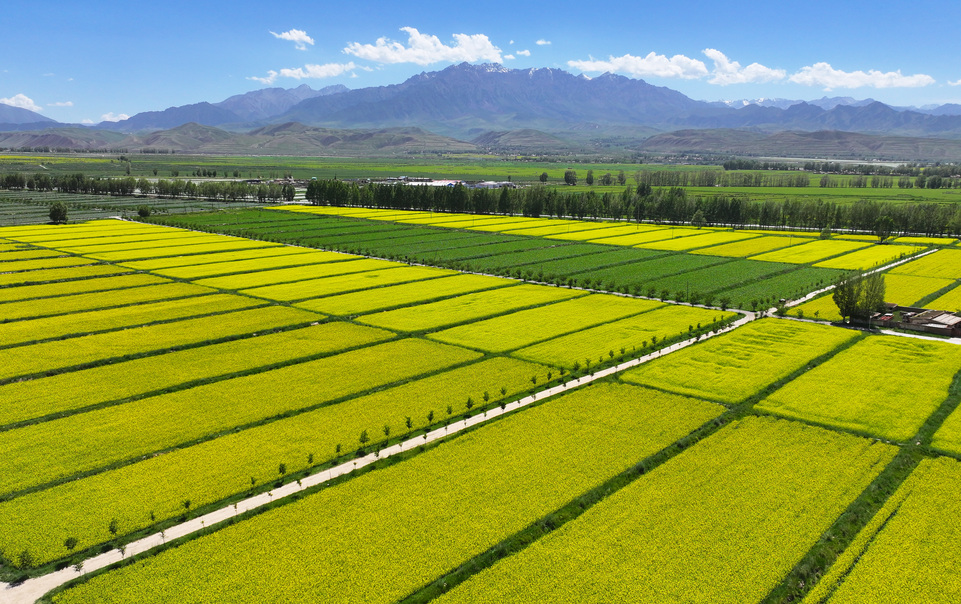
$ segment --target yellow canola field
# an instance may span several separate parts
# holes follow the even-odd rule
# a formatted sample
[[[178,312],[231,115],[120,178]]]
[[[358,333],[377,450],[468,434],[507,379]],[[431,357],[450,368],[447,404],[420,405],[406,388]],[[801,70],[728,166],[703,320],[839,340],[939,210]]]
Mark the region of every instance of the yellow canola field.
[[[524,308],[557,302],[586,295],[585,291],[527,284],[514,285],[514,286],[459,296],[445,300],[366,315],[356,319],[359,323],[405,332],[414,332],[440,328],[453,324],[480,319],[491,316]]]
[[[221,275],[253,272],[283,268],[335,262],[362,258],[360,256],[350,255],[333,252],[313,251],[307,253],[287,254],[245,259],[237,259],[229,261],[178,266],[174,267],[152,269],[154,273],[173,278],[190,280],[194,280]],[[266,248],[270,251],[278,248]],[[199,261],[204,261],[202,256]]]
[[[729,257],[744,257],[756,255],[782,248],[803,243],[805,239],[776,236],[756,236],[751,239],[718,245],[701,249],[693,250],[689,253],[704,255],[711,255]]]
[[[815,358],[858,336],[854,331],[809,323],[769,319],[750,323],[724,335],[685,349],[628,371],[621,376],[625,381],[730,404],[739,403],[770,385],[796,371]]]
[[[462,349],[417,339],[405,339],[342,353],[332,356],[130,402],[0,433],[0,456],[17,462],[0,476],[0,493],[7,493],[43,484],[179,445],[282,414],[308,408],[476,359],[480,354]],[[340,341],[336,348],[344,349],[355,345],[350,341]]]
[[[917,246],[883,245],[874,245],[870,247],[855,251],[845,255],[815,264],[816,267],[852,270],[865,270],[881,266],[896,261],[923,251],[924,247]]]
[[[368,292],[376,288],[409,282],[423,282],[428,283],[435,278],[458,275],[457,272],[443,269],[403,265],[399,265],[380,270],[373,270],[345,275],[338,275],[241,290],[242,294],[280,301],[289,302],[354,291]]]
[[[53,257],[38,259],[16,260],[12,260],[0,262],[0,273],[46,269],[68,267],[93,264],[95,260],[73,256],[67,257]]]
[[[0,273],[0,286],[19,286],[37,283],[88,278],[98,276],[115,275],[132,272],[131,270],[123,267],[100,264],[42,269],[12,273]],[[0,293],[7,294],[5,290]]]
[[[818,240],[750,257],[751,260],[755,260],[801,264],[815,263],[829,257],[845,254],[871,245],[866,243],[834,240]]]
[[[15,287],[0,288],[0,302],[10,302],[95,292],[113,291],[113,295],[119,290],[157,284],[169,284],[170,280],[146,274],[120,274],[113,276],[97,277],[77,280],[33,285],[19,285]]]
[[[278,364],[335,351],[345,340],[353,345],[366,345],[393,337],[389,332],[342,322],[334,322],[271,333],[95,367],[84,370],[6,384],[0,388],[0,426],[53,414],[149,394],[192,382]]]
[[[295,305],[299,307],[332,315],[354,315],[374,312],[389,308],[425,304],[435,299],[471,293],[476,291],[515,286],[518,282],[511,280],[487,276],[466,274],[455,274],[450,276],[336,295],[300,302]]]
[[[582,515],[511,556],[502,559],[435,600],[439,604],[525,602],[702,602],[739,604],[762,601],[896,454],[896,447],[782,420],[750,418],[734,423],[596,504]]]
[[[818,582],[804,600],[802,604],[872,604],[880,602],[956,602],[961,600],[961,499],[956,495],[961,488],[961,464],[951,458],[924,459],[835,562],[828,573]]]
[[[306,602],[387,604],[398,600],[628,468],[719,414],[718,406],[621,385],[607,384],[589,387],[493,423],[398,464],[363,475],[180,546],[152,558],[97,577],[56,597],[57,603],[110,602]]]
[[[206,286],[234,290],[244,289],[317,278],[358,273],[366,271],[395,268],[406,266],[401,263],[347,256],[343,256],[346,260],[313,264],[304,266],[292,267],[250,272],[234,275],[197,279],[195,283]]]
[[[49,340],[68,336],[130,327],[248,308],[262,304],[258,301],[232,295],[215,293],[214,290],[208,290],[201,295],[194,294],[188,297],[172,300],[146,301],[137,305],[115,308],[83,311],[48,317],[0,323],[0,345],[7,346],[41,340]],[[0,317],[5,306],[0,305]]]
[[[933,309],[946,310],[950,312],[961,312],[961,287],[956,286],[941,296],[925,305],[925,306]]]
[[[757,404],[754,408],[783,416],[850,430],[894,441],[908,441],[947,397],[949,388],[961,367],[961,347],[945,343],[889,336],[871,336],[857,343],[782,387]]]
[[[961,250],[953,249],[942,249],[894,268],[890,273],[897,274],[912,275],[941,278],[958,279],[961,274]]]
[[[441,425],[447,416],[446,405],[454,403],[457,414],[463,413],[468,396],[481,405],[484,393],[489,391],[491,404],[502,399],[501,387],[507,392],[503,399],[513,400],[530,388],[532,374],[544,381],[546,368],[502,357],[487,360],[270,423],[229,434],[132,464],[0,503],[0,549],[19,552],[27,549],[43,562],[64,555],[63,542],[72,535],[82,548],[112,539],[108,526],[115,517],[123,534],[151,525],[151,512],[158,522],[183,514],[182,502],[188,498],[196,508],[250,489],[252,476],[259,486],[277,478],[279,463],[284,463],[289,474],[307,469],[310,455],[317,466],[339,456],[335,447],[342,445],[341,455],[348,455],[359,447],[358,435],[367,430],[374,448],[384,440],[383,425],[390,425],[393,438],[406,435],[406,417],[410,417],[415,431],[427,425],[427,413],[434,411],[433,425]]]
[[[885,288],[885,301],[904,306],[913,306],[925,297],[944,288],[954,282],[949,279],[922,277],[911,275],[889,273],[884,274]],[[832,293],[827,294],[793,308],[787,313],[791,316],[803,316],[803,318],[831,321],[838,321],[842,319],[833,300]],[[933,305],[932,308],[942,308]]]
[[[158,351],[176,346],[181,346],[318,321],[325,317],[312,312],[280,306],[269,306],[226,313],[213,317],[201,317],[113,332],[103,333],[0,350],[0,380],[72,367],[130,355]]]
[[[251,249],[247,250],[214,252],[200,255],[182,255],[137,261],[125,262],[124,266],[140,270],[147,270],[168,269],[176,267],[198,266],[219,263],[232,263],[238,261],[272,257],[321,253],[313,249],[285,245],[285,246]]]
[[[247,249],[255,249],[280,246],[280,244],[220,236],[217,240],[204,243],[199,242],[187,245],[170,245],[154,247],[89,253],[85,255],[109,262],[127,262],[133,260],[154,258],[186,254],[203,254],[224,251]]]
[[[735,231],[726,231],[714,232],[709,231],[689,236],[637,245],[637,247],[651,249],[669,251],[684,251],[692,249],[739,241],[756,237],[756,235]]]
[[[691,307],[669,305],[635,316],[603,324],[568,335],[552,339],[514,352],[512,356],[572,370],[576,364],[582,367],[600,362],[608,362],[621,357],[621,349],[629,356],[642,350],[656,338],[658,342],[671,338],[689,338],[690,328],[706,327],[714,321],[728,319],[737,314]]]
[[[502,352],[530,345],[537,342],[651,310],[664,305],[662,303],[603,294],[592,294],[586,296],[471,323],[431,334],[427,337],[438,341],[475,348],[489,352]]]

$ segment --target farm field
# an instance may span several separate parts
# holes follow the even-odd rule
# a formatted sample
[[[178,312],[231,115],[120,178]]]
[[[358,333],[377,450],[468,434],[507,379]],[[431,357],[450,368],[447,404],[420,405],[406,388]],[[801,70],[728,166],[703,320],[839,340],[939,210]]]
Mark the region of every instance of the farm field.
[[[955,312],[961,311],[961,289],[956,285],[954,288],[926,304],[930,308],[950,311]]]
[[[920,427],[948,396],[950,387],[961,370],[961,346],[915,339],[869,336],[785,385],[758,403],[754,408],[782,416],[840,428],[892,441],[906,441],[914,437]]]
[[[891,269],[891,274],[913,275],[926,277],[956,279],[961,273],[961,250],[947,249],[942,249],[933,253]]]
[[[836,240],[817,240],[784,249],[769,252],[751,257],[751,259],[761,261],[803,264],[818,262],[830,257],[839,256],[867,247],[866,243],[840,241]]]
[[[665,305],[640,315],[605,323],[590,329],[555,338],[515,351],[512,356],[572,370],[595,363],[600,365],[616,358],[623,358],[626,353],[646,349],[649,343],[689,338],[694,330],[736,317],[736,314],[693,307],[669,306]]]
[[[499,217],[496,224],[477,225],[478,218],[466,215],[319,206],[287,206],[267,212],[242,211],[218,225],[203,215],[169,217],[158,221],[184,227],[195,226],[235,234],[269,231],[268,224],[279,225],[271,236],[295,243],[389,258],[401,258],[436,266],[569,285],[656,296],[663,294],[658,283],[651,292],[651,282],[664,279],[684,284],[685,294],[711,295],[738,308],[749,308],[751,301],[789,299],[808,292],[821,283],[831,281],[841,270],[811,266],[826,257],[853,252],[869,244],[851,241],[815,241],[792,235],[763,235],[740,231],[539,218]],[[721,265],[749,255],[766,260],[767,253],[787,253],[807,242],[804,253],[786,255],[787,263],[771,263],[785,270],[759,268],[763,263],[752,260],[742,267],[753,267],[749,273]],[[376,228],[376,235],[335,237],[318,234]],[[886,253],[899,255],[917,248],[915,246],[885,246]],[[554,233],[542,236],[515,234],[533,229]],[[717,266],[717,270],[687,275],[696,269]],[[728,246],[748,246],[754,241],[762,241],[762,246],[734,248]],[[671,298],[681,289],[668,285]],[[290,214],[300,219],[302,227],[289,218]],[[288,216],[271,222],[270,216]],[[565,226],[573,231],[556,233]],[[711,249],[717,249],[722,253],[711,256]],[[851,264],[864,263],[855,256]],[[682,251],[693,248],[697,255]],[[800,262],[799,270],[788,270]],[[704,247],[687,242],[701,241]],[[643,249],[634,245],[661,249]]]
[[[842,269],[751,260],[751,256],[803,247],[796,237],[693,228],[665,242],[704,240],[706,249],[780,238],[779,247],[723,256],[548,238],[593,223],[517,217],[430,216],[355,208],[349,217],[290,211],[227,211],[212,215],[177,215],[171,222],[208,231],[184,238],[182,229],[120,221],[0,230],[0,264],[29,238],[57,259],[69,245],[78,260],[93,261],[84,254],[119,254],[56,279],[0,285],[0,398],[0,454],[13,462],[0,477],[0,580],[50,572],[182,522],[304,478],[379,453],[380,461],[261,510],[85,580],[51,597],[56,601],[322,601],[533,600],[558,594],[638,600],[641,593],[691,601],[782,601],[779,590],[805,595],[809,577],[819,577],[910,473],[916,460],[961,455],[961,420],[955,419],[961,350],[951,344],[876,335],[799,321],[764,318],[609,376],[596,371],[719,329],[741,315],[731,312],[577,288],[573,285],[672,299],[711,296],[718,306],[760,304],[840,274]],[[919,292],[925,300],[948,293],[957,276],[888,275],[892,291]],[[669,232],[669,226],[612,224],[594,229],[634,229],[611,238]],[[384,461],[383,448],[423,434],[425,444]],[[910,249],[912,245],[860,247],[840,256],[857,265],[876,249]],[[283,245],[299,238],[361,255]],[[265,242],[212,234],[220,229],[278,240]],[[429,443],[426,432],[445,428],[466,430]],[[421,267],[412,251],[449,258]],[[508,414],[473,428],[470,423],[506,407]],[[126,272],[87,275],[83,270],[98,266]],[[563,383],[551,399],[528,396]],[[516,278],[455,271],[471,267]],[[534,571],[550,563],[559,580]],[[45,262],[40,255],[8,262]]]
[[[788,376],[819,356],[827,353],[857,337],[855,332],[815,324],[767,319],[750,323],[723,337],[710,340],[698,346],[688,348],[652,363],[625,372],[620,378],[628,382],[731,405],[739,403],[758,393],[766,387]]]
[[[887,264],[893,261],[924,251],[926,248],[918,246],[887,246],[876,245],[865,249],[858,250],[840,257],[820,262],[814,265],[817,267],[834,268],[848,270],[865,270]]]
[[[954,281],[950,279],[917,276],[888,272],[884,274],[885,288],[885,301],[903,306],[916,306],[924,299],[952,285]],[[838,321],[842,319],[830,292],[825,295],[804,303],[789,310],[787,314],[793,316],[819,319],[829,321]],[[933,308],[943,308],[933,304]]]
[[[894,447],[781,420],[750,418],[731,425],[607,498],[577,519],[471,578],[436,601],[447,604],[465,602],[575,601],[584,602],[636,601],[761,602],[840,514],[895,455]]]
[[[961,520],[961,508],[956,494],[961,485],[961,466],[957,461],[941,458],[923,460],[819,582],[804,600],[804,604],[830,604],[908,601],[951,601],[961,597],[961,584],[957,579],[961,553],[958,527]]]
[[[582,493],[601,484],[718,414],[721,408],[703,402],[627,386],[599,385],[571,394],[484,427],[399,464],[364,475],[170,551],[152,559],[93,580],[56,598],[56,602],[164,601],[173,596],[181,602],[208,601],[215,592],[219,601],[267,601],[294,594],[298,601],[355,602],[393,602],[490,547]],[[317,552],[327,561],[323,566],[311,563]],[[274,553],[266,559],[259,554],[265,549]],[[509,457],[511,464],[497,463]]]

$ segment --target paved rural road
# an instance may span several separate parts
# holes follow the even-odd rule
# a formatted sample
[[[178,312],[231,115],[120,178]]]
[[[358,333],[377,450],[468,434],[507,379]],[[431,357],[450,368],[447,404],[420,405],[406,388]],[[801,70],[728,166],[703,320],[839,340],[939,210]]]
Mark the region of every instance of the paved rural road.
[[[77,571],[73,566],[26,581],[16,587],[0,582],[0,601],[4,604],[32,604],[43,595],[86,573],[98,570],[121,561],[125,558],[142,553],[163,545],[168,541],[192,534],[240,515],[369,465],[381,458],[388,457],[464,430],[538,401],[563,393],[685,348],[701,340],[728,332],[756,319],[759,315],[747,313],[742,318],[713,334],[683,341],[652,353],[536,393],[505,405],[504,409],[497,407],[469,418],[407,440],[366,456],[317,473],[298,481],[195,518],[126,545],[122,553],[118,548],[84,560],[81,571]]]

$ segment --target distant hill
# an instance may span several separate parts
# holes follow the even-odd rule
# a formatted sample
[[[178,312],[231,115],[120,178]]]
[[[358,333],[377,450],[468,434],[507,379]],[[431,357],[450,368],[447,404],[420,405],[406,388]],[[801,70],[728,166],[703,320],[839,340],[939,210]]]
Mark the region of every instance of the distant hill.
[[[627,123],[640,124],[665,123],[691,113],[714,115],[730,110],[712,107],[667,88],[653,86],[643,81],[610,74],[589,78],[550,68],[515,70],[492,64],[476,65],[462,63],[437,72],[423,73],[396,85],[362,89],[306,100],[271,121],[297,121],[308,124],[335,127],[373,127],[414,125],[451,136],[467,138],[478,130],[508,130],[533,129],[549,132],[562,131],[586,122],[607,126]]]
[[[255,121],[264,120],[283,113],[302,101],[311,98],[344,92],[350,90],[342,85],[332,85],[319,90],[315,90],[305,84],[291,89],[275,88],[269,88],[252,91],[247,93],[233,96],[213,105],[231,112],[245,121]]]
[[[470,142],[477,146],[494,152],[517,151],[526,151],[551,149],[556,152],[576,149],[582,146],[554,135],[531,129],[523,129],[511,131],[488,131],[474,138]]]
[[[136,114],[128,119],[115,122],[102,122],[98,124],[98,128],[128,132],[173,128],[192,122],[213,126],[227,123],[243,121],[238,115],[229,110],[218,107],[207,102],[203,102],[195,104],[169,108],[163,111],[150,111]]]
[[[45,147],[63,149],[84,150],[114,148],[123,148],[123,142],[128,137],[124,134],[82,127],[63,127],[29,131],[0,131],[0,147],[11,149]]]
[[[961,161],[961,140],[950,140],[920,137],[879,136],[837,131],[821,131],[811,132],[791,131],[770,134],[743,130],[712,129],[708,130],[684,130],[656,135],[644,141],[640,148],[644,151],[666,153],[713,153],[745,156],[823,158],[838,159],[874,159],[890,161]]]
[[[29,124],[54,124],[57,122],[36,112],[22,108],[0,103],[0,124],[10,124],[14,125]]]

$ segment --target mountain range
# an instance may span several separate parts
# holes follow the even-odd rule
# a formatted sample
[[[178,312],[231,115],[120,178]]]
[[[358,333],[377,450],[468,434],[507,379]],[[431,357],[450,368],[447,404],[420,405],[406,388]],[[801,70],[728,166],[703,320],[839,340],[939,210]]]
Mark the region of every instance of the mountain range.
[[[926,154],[889,158],[903,160],[943,159],[956,153],[956,145],[936,142],[940,139],[961,139],[961,105],[915,108],[892,107],[871,99],[859,100],[847,97],[822,98],[811,102],[771,99],[712,102],[697,101],[671,89],[609,73],[593,78],[556,69],[509,69],[497,64],[461,64],[438,71],[421,73],[399,84],[350,90],[341,85],[315,90],[306,85],[291,89],[268,88],[237,95],[219,102],[205,102],[140,113],[119,122],[104,122],[92,128],[69,127],[24,109],[0,104],[0,147],[25,147],[100,148],[117,144],[134,149],[149,147],[195,152],[245,153],[289,150],[295,154],[351,148],[360,153],[381,149],[393,154],[407,144],[419,149],[541,150],[552,153],[581,152],[612,146],[624,150],[675,148],[681,142],[689,151],[715,151],[720,139],[730,142],[723,149],[740,148],[750,154],[751,146],[740,147],[732,141],[750,139],[749,134],[765,137],[765,147],[775,148],[783,132],[806,133],[828,131],[858,134],[861,138],[846,137],[849,144],[837,145],[838,137],[807,137],[807,148],[817,155],[820,141],[826,146],[820,155],[870,152],[870,137],[929,139],[925,142],[878,143],[874,147],[898,153]],[[159,131],[173,131],[190,124],[189,130],[154,136]],[[196,131],[198,127],[213,128],[222,134]],[[647,138],[682,131],[673,138]],[[788,145],[775,155],[794,154]],[[81,136],[82,129],[103,133]]]

